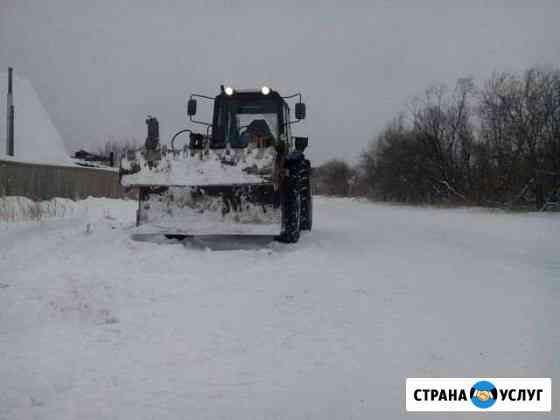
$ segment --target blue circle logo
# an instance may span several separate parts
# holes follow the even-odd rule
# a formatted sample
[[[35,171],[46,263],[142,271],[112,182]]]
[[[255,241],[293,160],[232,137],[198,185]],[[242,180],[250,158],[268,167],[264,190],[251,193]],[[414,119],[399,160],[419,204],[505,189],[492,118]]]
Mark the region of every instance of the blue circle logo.
[[[498,396],[498,392],[495,386],[491,382],[485,381],[479,381],[472,386],[470,392],[470,400],[476,407],[484,409],[491,407],[496,401]]]

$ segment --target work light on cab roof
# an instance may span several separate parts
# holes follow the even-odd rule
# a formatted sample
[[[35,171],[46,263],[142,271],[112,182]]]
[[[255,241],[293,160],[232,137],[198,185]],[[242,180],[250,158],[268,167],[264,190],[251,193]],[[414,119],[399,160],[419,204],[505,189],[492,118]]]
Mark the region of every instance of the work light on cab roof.
[[[301,231],[312,229],[312,201],[310,183],[311,165],[304,152],[308,144],[308,137],[296,137],[292,135],[293,125],[305,118],[305,106],[301,92],[285,97],[266,86],[257,89],[245,90],[222,86],[215,97],[192,93],[187,103],[187,115],[192,123],[204,127],[200,133],[188,128],[181,129],[172,136],[168,145],[159,144],[159,127],[157,118],[147,118],[148,132],[145,146],[139,150],[129,152],[121,161],[121,184],[127,187],[138,188],[139,206],[137,213],[137,229],[145,233],[159,233],[175,238],[193,235],[218,234],[256,234],[273,235],[282,242],[297,242]],[[198,111],[198,100],[205,101],[213,110],[211,121],[195,119]],[[295,103],[294,120],[290,118],[290,105]]]

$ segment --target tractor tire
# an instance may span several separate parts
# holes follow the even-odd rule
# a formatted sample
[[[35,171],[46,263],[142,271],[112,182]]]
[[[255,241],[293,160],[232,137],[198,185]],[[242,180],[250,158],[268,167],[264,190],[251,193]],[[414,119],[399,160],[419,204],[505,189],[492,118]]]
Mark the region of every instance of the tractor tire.
[[[303,167],[301,183],[301,219],[300,226],[301,230],[306,231],[311,231],[312,227],[313,217],[313,205],[312,201],[311,180],[311,166],[309,159],[302,162]]]
[[[285,243],[295,243],[299,241],[301,226],[301,182],[303,165],[301,161],[292,162],[288,169],[288,174],[286,182],[286,188],[282,214],[282,222],[283,230],[281,234],[278,238],[279,241]]]

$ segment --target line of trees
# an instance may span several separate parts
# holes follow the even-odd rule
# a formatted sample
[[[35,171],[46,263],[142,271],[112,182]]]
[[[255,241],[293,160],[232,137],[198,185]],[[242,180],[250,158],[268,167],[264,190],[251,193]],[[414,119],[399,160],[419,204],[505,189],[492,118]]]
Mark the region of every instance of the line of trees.
[[[421,96],[412,100],[406,110],[394,118],[360,156],[359,164],[355,168],[347,165],[343,172],[343,162],[331,161],[319,168],[317,186],[328,185],[331,189],[346,182],[354,186],[353,193],[365,193],[376,199],[415,203],[450,201],[486,205],[504,205],[535,193],[536,179],[545,180],[553,184],[560,182],[560,69],[533,67],[518,75],[506,72],[494,73],[481,87],[477,87],[472,78],[460,78],[452,89],[444,85],[432,86]],[[335,195],[344,195],[353,192],[336,187]]]
[[[114,155],[115,162],[119,162],[121,157],[125,154],[127,150],[135,150],[139,148],[141,144],[137,139],[133,137],[118,139],[111,137],[106,140],[105,144],[97,149],[97,153],[103,156],[109,156],[112,152]]]

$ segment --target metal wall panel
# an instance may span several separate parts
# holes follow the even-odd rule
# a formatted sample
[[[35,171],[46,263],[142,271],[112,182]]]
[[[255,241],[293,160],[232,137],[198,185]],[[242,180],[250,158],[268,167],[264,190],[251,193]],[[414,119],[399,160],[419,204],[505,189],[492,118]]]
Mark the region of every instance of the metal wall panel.
[[[119,182],[118,172],[104,169],[40,164],[0,160],[0,196],[24,196],[36,200],[46,200],[56,197],[70,198],[75,200],[85,198],[89,196],[117,198],[123,197],[124,191]]]

